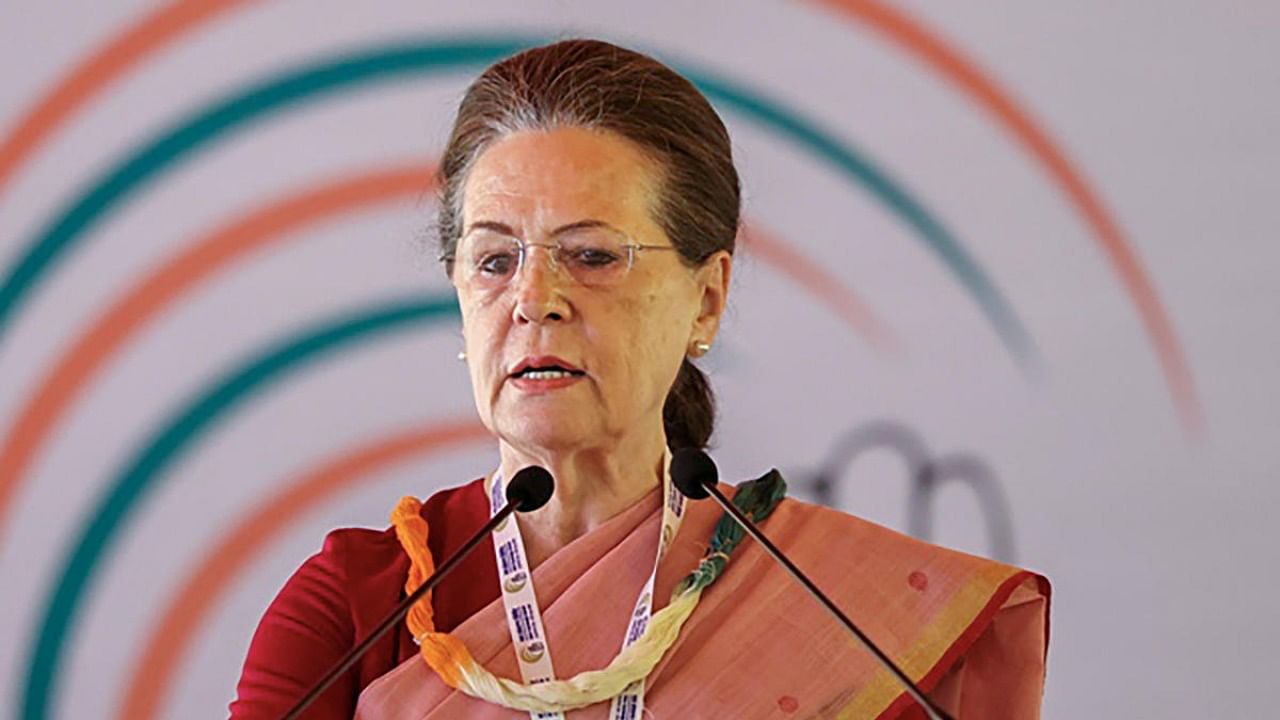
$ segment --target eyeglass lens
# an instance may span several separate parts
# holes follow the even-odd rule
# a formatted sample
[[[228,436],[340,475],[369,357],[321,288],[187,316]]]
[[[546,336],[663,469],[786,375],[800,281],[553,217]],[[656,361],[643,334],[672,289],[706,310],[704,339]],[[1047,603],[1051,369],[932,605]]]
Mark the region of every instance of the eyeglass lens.
[[[578,283],[590,286],[610,285],[620,281],[629,270],[632,258],[631,249],[625,236],[607,229],[594,227],[576,229],[556,235],[554,244],[522,243],[517,238],[487,229],[480,229],[470,232],[460,241],[457,254],[460,264],[457,270],[462,273],[465,281],[479,287],[494,288],[509,283],[534,247],[546,248],[552,268],[562,269]]]

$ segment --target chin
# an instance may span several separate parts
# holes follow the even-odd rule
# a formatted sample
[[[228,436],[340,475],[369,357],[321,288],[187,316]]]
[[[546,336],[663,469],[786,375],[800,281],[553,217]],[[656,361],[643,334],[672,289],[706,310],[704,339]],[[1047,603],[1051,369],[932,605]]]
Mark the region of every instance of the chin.
[[[543,415],[536,418],[515,418],[496,423],[496,435],[509,445],[518,449],[559,451],[575,449],[593,444],[590,440],[600,434],[590,432],[581,421],[581,417],[557,417],[553,415]]]

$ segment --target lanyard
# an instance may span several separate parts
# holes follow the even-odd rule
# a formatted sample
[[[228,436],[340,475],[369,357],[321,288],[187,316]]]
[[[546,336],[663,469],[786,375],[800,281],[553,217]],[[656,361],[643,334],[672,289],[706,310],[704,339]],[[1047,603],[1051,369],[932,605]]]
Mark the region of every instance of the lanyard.
[[[553,679],[555,674],[523,542],[514,514],[493,532],[495,554],[507,621],[523,681],[532,685]],[[681,493],[675,491],[669,477],[669,453],[663,453],[663,497],[661,533],[652,571],[636,601],[622,646],[623,650],[638,640],[646,630],[652,611],[653,591],[659,564],[670,543],[676,536],[683,516],[685,499]],[[610,720],[639,720],[644,706],[644,679],[634,682],[611,701]],[[505,482],[499,471],[495,473],[490,495],[491,518],[505,505]],[[564,720],[562,712],[530,712],[533,720]]]

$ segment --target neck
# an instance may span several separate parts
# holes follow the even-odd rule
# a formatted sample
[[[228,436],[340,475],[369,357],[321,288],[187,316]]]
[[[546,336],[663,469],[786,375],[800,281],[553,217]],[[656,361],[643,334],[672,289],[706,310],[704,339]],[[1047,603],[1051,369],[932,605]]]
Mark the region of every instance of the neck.
[[[661,484],[665,439],[660,431],[655,437],[635,440],[606,448],[580,448],[564,451],[541,449],[519,449],[504,442],[500,443],[501,471],[504,478],[511,478],[519,470],[530,465],[539,465],[550,471],[555,481],[555,491],[549,502],[541,509],[520,516],[520,527],[530,565],[534,567],[563,547],[639,501]]]

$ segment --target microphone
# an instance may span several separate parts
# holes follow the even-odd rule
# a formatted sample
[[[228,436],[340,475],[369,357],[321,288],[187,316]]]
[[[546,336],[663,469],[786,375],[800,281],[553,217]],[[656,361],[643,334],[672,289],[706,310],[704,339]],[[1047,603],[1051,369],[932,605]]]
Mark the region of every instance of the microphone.
[[[933,703],[902,670],[783,554],[717,487],[718,472],[715,464],[705,452],[696,448],[683,448],[673,453],[670,469],[672,482],[680,492],[690,499],[695,500],[711,497],[750,535],[816,599],[901,683],[908,693],[922,708],[930,720],[954,720]]]
[[[367,636],[332,667],[295,705],[285,716],[283,720],[294,720],[339,677],[347,670],[379,639],[404,618],[412,606],[454,569],[477,545],[514,512],[529,512],[541,508],[553,495],[554,481],[549,471],[539,466],[529,466],[518,471],[507,485],[505,495],[507,503],[498,512],[411,594],[410,594]]]
[[[554,481],[550,472],[539,466],[529,466],[518,471],[507,485],[505,495],[508,504],[515,504],[515,510],[521,512],[529,512],[537,510],[547,503],[553,494],[554,490]]]

